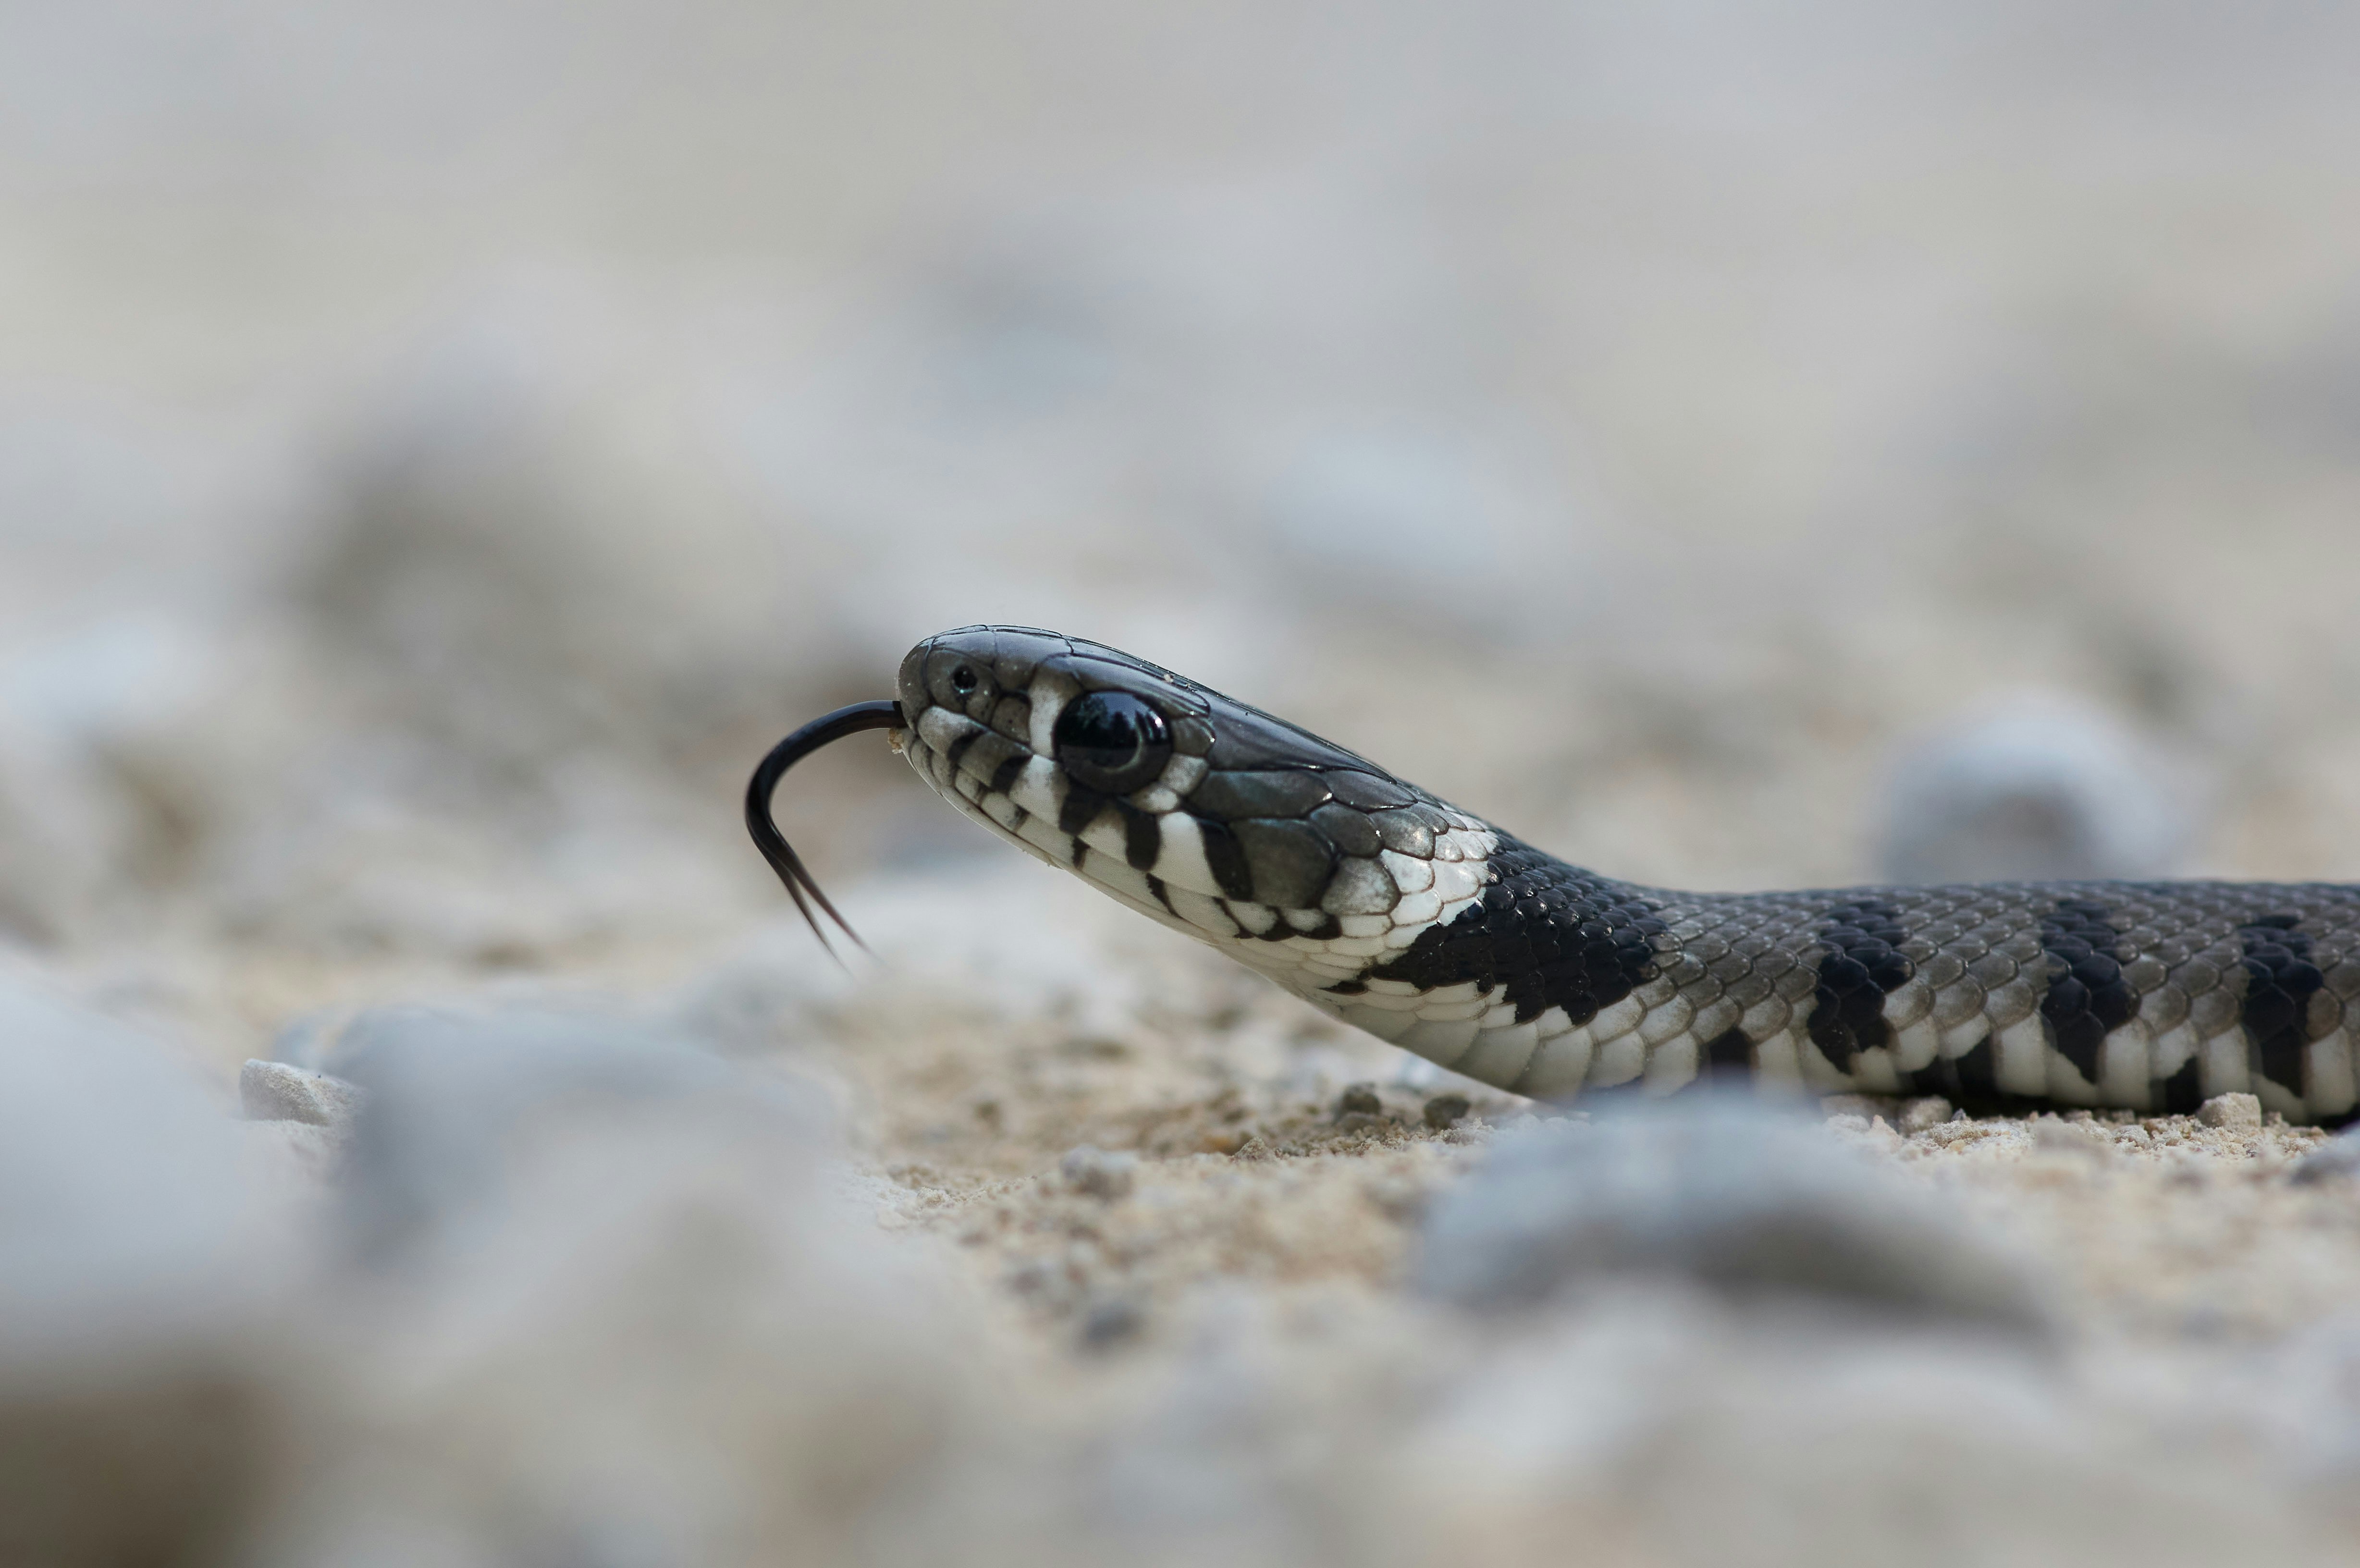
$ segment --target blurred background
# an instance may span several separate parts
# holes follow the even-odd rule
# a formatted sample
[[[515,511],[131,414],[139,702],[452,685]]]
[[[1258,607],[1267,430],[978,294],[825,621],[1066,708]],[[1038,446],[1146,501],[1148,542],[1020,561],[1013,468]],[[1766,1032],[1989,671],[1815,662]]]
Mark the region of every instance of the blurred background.
[[[1085,1142],[1177,1160],[1393,1070],[1391,1053],[1336,1037],[1065,880],[945,896],[940,877],[1031,874],[876,747],[855,744],[800,768],[780,805],[785,830],[900,968],[835,980],[738,826],[743,779],[771,741],[829,706],[883,694],[909,644],[966,622],[1027,622],[1108,641],[1301,722],[1569,858],[1635,880],[1723,889],[2059,873],[2360,879],[2360,11],[2284,3],[1409,5],[451,0],[390,5],[0,0],[0,957],[205,1065],[215,1101],[242,1057],[324,1062],[354,1007],[574,989],[655,1001],[662,1034],[835,1063],[863,1203],[945,1229],[980,1184],[1060,1170],[1057,1203],[1131,1183],[1058,1152]],[[1401,1220],[1439,1176],[1335,1166],[1352,1224],[1218,1213],[1182,1263],[1046,1262],[994,1230],[982,1322],[1021,1299],[1058,1335],[1122,1339],[1207,1278],[1397,1279]],[[1178,1364],[1231,1404],[1168,1408],[1115,1444],[1110,1497],[1187,1451],[1193,1508],[1276,1563],[1387,1488],[1291,1494],[1265,1528],[1221,1490],[1297,1439],[1240,1390],[1271,1388],[1258,1295]],[[1346,1399],[1293,1405],[1317,1449],[1426,1334],[1398,1304],[1312,1323]],[[2359,1251],[2156,1306],[2154,1323],[2329,1322]],[[575,1520],[585,1474],[550,1459],[554,1562],[760,1561],[665,1535]],[[1999,1490],[2048,1449],[2121,1459],[2061,1514],[2100,1532],[2153,1502],[2089,1503],[2115,1480],[2180,1474],[2054,1421],[2037,1442],[1989,1428]],[[2083,1304],[2254,1225],[2204,1211],[2151,1257],[2050,1212],[2060,1258],[2114,1258]],[[467,1383],[404,1453],[539,1454],[555,1428],[475,1432]],[[1505,1495],[1557,1540],[1544,1470],[1508,1467],[1432,1517],[1478,1522]],[[1643,1309],[1563,1367],[1687,1364]],[[1775,1446],[1791,1413],[1779,1385],[1743,1419],[1699,1405],[1691,1436]],[[1915,1463],[1956,1435],[1890,1434],[1838,1410],[1841,1441]],[[479,1561],[400,1529],[335,1561]],[[2360,1395],[2318,1417],[2346,1468],[2360,1473]],[[444,1305],[524,1289],[488,1262],[449,1276]],[[2321,1355],[2289,1353],[2278,1390],[2323,1387]],[[725,1405],[751,1363],[716,1352],[707,1393]],[[2146,1431],[2136,1378],[2098,1425]],[[1905,1409],[1907,1356],[1859,1408]],[[552,1264],[550,1301],[597,1293]]]
[[[2360,25],[2334,5],[1652,6],[1640,13],[1488,0],[1472,7],[627,4],[294,7],[123,4],[10,8],[0,89],[0,923],[18,943],[115,964],[132,989],[203,991],[221,955],[297,991],[319,962],[537,968],[725,933],[777,901],[733,822],[737,784],[766,742],[828,704],[882,693],[899,652],[927,632],[979,619],[1042,624],[1113,642],[1296,718],[1579,860],[1640,879],[1733,887],[2018,870],[2004,851],[1894,841],[1895,789],[1938,800],[1994,723],[1999,775],[2050,792],[2009,818],[2046,865],[2264,876],[2360,877],[2360,147],[2344,71]],[[995,851],[907,779],[831,757],[786,810],[826,876]],[[2063,854],[2085,818],[2126,839]]]

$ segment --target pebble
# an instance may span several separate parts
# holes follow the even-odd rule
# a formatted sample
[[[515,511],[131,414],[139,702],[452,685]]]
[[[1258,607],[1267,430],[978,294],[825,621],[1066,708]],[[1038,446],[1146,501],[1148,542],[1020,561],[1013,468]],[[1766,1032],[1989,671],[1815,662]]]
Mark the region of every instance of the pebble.
[[[2245,1093],[2230,1093],[2206,1100],[2199,1107],[2196,1117],[2202,1125],[2223,1129],[2259,1130],[2263,1124],[2262,1109],[2257,1096]]]
[[[781,1126],[819,1128],[825,1116],[817,1095],[784,1079],[750,1085],[730,1066],[616,1014],[520,1006],[470,1013],[412,1007],[376,1009],[360,1015],[344,1031],[327,1063],[357,1087],[369,1114],[355,1121],[344,1166],[345,1239],[357,1254],[385,1263],[421,1238],[491,1201],[519,1142],[529,1141],[554,1105],[585,1117],[600,1106],[620,1118],[650,1113],[642,1108],[736,1095]]]
[[[2114,1152],[2115,1141],[2111,1128],[2088,1122],[2070,1122],[2042,1116],[2030,1123],[2035,1149],[2042,1151],[2085,1155],[2106,1155]]]
[[[1599,1116],[1590,1126],[1555,1125],[1502,1137],[1475,1177],[1438,1199],[1425,1225],[1412,1277],[1420,1292],[1475,1312],[1527,1308],[1569,1290],[1627,1275],[1683,1277],[1734,1298],[1810,1295],[1910,1317],[1964,1319],[2020,1331],[2044,1327],[2047,1312],[2033,1281],[2018,1259],[1899,1173],[1841,1149],[1810,1122],[1738,1099],[1713,1097],[1694,1104],[1633,1107]]]
[[[1133,1189],[1138,1163],[1137,1156],[1125,1152],[1108,1152],[1091,1145],[1081,1145],[1070,1150],[1061,1158],[1059,1171],[1065,1181],[1076,1191],[1109,1202],[1127,1196]]]
[[[2013,692],[1999,708],[1923,737],[1897,758],[1886,789],[1887,829],[1880,856],[1884,875],[1895,882],[1936,884],[2038,877],[2141,878],[2168,874],[2186,846],[2189,825],[2183,780],[2119,714],[2063,691]]]
[[[1382,1105],[1373,1083],[1356,1083],[1346,1088],[1337,1100],[1334,1114],[1338,1121],[1351,1115],[1379,1116],[1382,1114]]]
[[[740,1069],[625,1014],[516,1007],[475,1017],[379,1018],[345,1062],[369,1096],[340,1178],[337,1407],[318,1449],[294,1455],[314,1491],[309,1538],[268,1559],[293,1563],[584,1561],[691,1564],[852,1561],[875,1497],[920,1488],[945,1430],[960,1430],[970,1386],[933,1265],[880,1233],[877,1192],[843,1184],[820,1092],[775,1070]],[[156,1552],[71,1562],[164,1562]]]
[[[2289,1179],[2296,1184],[2309,1185],[2336,1178],[2360,1174],[2360,1125],[2344,1131],[2294,1163]]]
[[[1950,1102],[1940,1096],[1928,1096],[1906,1101],[1898,1113],[1898,1127],[1905,1135],[1914,1135],[1929,1129],[1950,1120],[1954,1113]]]
[[[1137,1302],[1126,1297],[1105,1297],[1091,1302],[1084,1312],[1079,1335],[1083,1347],[1095,1350],[1109,1348],[1136,1337],[1145,1326],[1145,1313]]]
[[[339,1078],[272,1061],[250,1059],[243,1064],[238,1081],[245,1118],[254,1121],[290,1121],[334,1129],[348,1128],[357,1110],[362,1094],[355,1085]]]
[[[1423,1110],[1423,1121],[1427,1127],[1437,1130],[1444,1130],[1455,1126],[1469,1115],[1471,1107],[1469,1098],[1464,1094],[1450,1093],[1434,1096],[1426,1102]]]

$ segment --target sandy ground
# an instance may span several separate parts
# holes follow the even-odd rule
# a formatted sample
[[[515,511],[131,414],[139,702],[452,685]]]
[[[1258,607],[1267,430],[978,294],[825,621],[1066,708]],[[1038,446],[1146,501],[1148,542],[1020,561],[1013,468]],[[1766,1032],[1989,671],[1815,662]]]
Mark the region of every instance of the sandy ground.
[[[84,1454],[141,1497],[10,1469],[0,1519],[60,1520],[46,1561],[332,1563],[1208,1562],[1677,1562],[2337,1560],[2360,1548],[2360,1180],[2305,1166],[2323,1135],[2240,1116],[1956,1121],[1922,1104],[1809,1106],[1813,1142],[1759,1183],[1887,1283],[1942,1275],[1874,1216],[2037,1303],[2002,1323],[1952,1279],[1901,1312],[1847,1274],[1756,1299],[1675,1240],[1747,1193],[1661,1178],[1552,1218],[1513,1151],[1617,1148],[1611,1105],[1559,1116],[1424,1070],[987,841],[874,746],[846,746],[797,770],[781,820],[879,953],[839,971],[793,921],[735,821],[746,771],[789,726],[885,689],[903,648],[949,624],[1024,621],[1104,638],[1306,724],[1567,857],[1640,882],[1734,889],[2049,873],[2360,878],[2360,444],[2351,20],[2207,7],[1571,11],[1505,1],[1468,11],[596,4],[279,12],[120,3],[28,30],[1,55],[0,653],[0,1159],[16,1216],[1,1225],[0,1454]],[[313,1063],[423,1007],[415,1073],[357,1165],[331,1131],[234,1121],[246,1058]],[[1534,1258],[1602,1214],[1671,1260],[1574,1266],[1541,1304],[1456,1301],[1424,1271],[1468,1226],[1460,1200],[1533,1218]],[[302,1208],[268,1244],[239,1238],[256,1183]],[[228,1127],[261,1165],[215,1170]]]

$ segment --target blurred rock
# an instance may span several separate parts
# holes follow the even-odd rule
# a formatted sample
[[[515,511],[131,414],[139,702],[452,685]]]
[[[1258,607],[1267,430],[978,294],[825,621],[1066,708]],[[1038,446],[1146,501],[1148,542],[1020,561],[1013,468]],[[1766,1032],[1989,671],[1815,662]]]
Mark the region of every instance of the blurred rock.
[[[1887,788],[1880,873],[1897,883],[1928,883],[2037,878],[2137,878],[2169,875],[2181,860],[2189,832],[2186,789],[2168,764],[2113,713],[2060,692],[2027,692],[2009,699],[2005,706],[1919,740],[1896,761]]]
[[[341,1029],[320,1058],[326,1073],[353,1083],[363,1097],[351,1149],[350,1240],[365,1255],[384,1258],[452,1224],[478,1204],[493,1201],[538,1118],[555,1113],[588,1118],[601,1106],[622,1108],[711,1098],[758,1103],[775,1131],[800,1149],[819,1137],[826,1120],[817,1096],[786,1081],[748,1079],[722,1062],[593,1004],[570,1012],[527,1005],[471,1009],[399,1006],[360,1012]]]
[[[725,1564],[839,1561],[851,1554],[875,1510],[909,1499],[965,1398],[958,1366],[919,1260],[889,1251],[869,1220],[828,1192],[825,1135],[810,1098],[610,1020],[541,1012],[462,1017],[415,1011],[360,1021],[338,1060],[366,1090],[351,1170],[352,1222],[368,1248],[338,1318],[347,1375],[313,1497],[288,1527],[276,1561],[308,1563],[570,1561]]]
[[[428,343],[412,364],[356,410],[330,477],[322,523],[290,592],[321,644],[379,719],[406,728],[468,771],[457,783],[497,795],[539,786],[541,774],[566,754],[594,746],[658,767],[776,702],[780,670],[815,685],[835,671],[821,599],[792,597],[807,573],[792,570],[780,537],[694,469],[667,464],[621,436],[618,324],[599,300],[503,292]]]
[[[1085,1304],[1078,1338],[1085,1349],[1105,1349],[1137,1337],[1146,1326],[1146,1313],[1140,1303],[1127,1296],[1106,1296]]]
[[[1946,1098],[1938,1095],[1909,1099],[1899,1108],[1898,1129],[1905,1134],[1915,1134],[1949,1121],[1953,1114],[1953,1106]]]
[[[1536,1304],[1560,1292],[1633,1275],[1690,1279],[1740,1297],[1791,1296],[1907,1317],[1953,1318],[2018,1331],[2040,1328],[2046,1316],[2025,1269],[1905,1177],[1839,1149],[1812,1124],[1743,1099],[1714,1095],[1699,1102],[1601,1113],[1589,1125],[1550,1124],[1500,1138],[1476,1176],[1436,1203],[1423,1233],[1413,1279],[1422,1294],[1474,1311],[1501,1312]]]
[[[241,1067],[239,1084],[242,1107],[249,1121],[286,1120],[341,1130],[350,1126],[357,1108],[358,1094],[355,1086],[341,1079],[274,1062],[250,1058]]]
[[[2035,1149],[2044,1152],[2092,1157],[2105,1157],[2116,1151],[2112,1127],[2092,1122],[2069,1122],[2051,1116],[2040,1116],[2031,1122],[2032,1141]]]
[[[291,1279],[285,1212],[257,1183],[237,1131],[187,1070],[141,1038],[13,980],[0,980],[0,1563],[36,1564],[199,1563],[224,1560],[277,1487],[271,1472],[283,1459],[279,1394],[262,1370],[261,1346]]]
[[[1454,1127],[1470,1114],[1471,1106],[1467,1095],[1453,1093],[1433,1096],[1425,1102],[1422,1114],[1425,1124],[1430,1128],[1440,1130]]]
[[[1135,1154],[1106,1151],[1086,1144],[1068,1151],[1060,1160],[1060,1174],[1075,1191],[1109,1201],[1129,1195],[1134,1184],[1139,1162]]]
[[[226,768],[213,741],[237,727],[224,717],[224,650],[185,614],[122,612],[14,648],[0,648],[0,932],[48,942],[83,940],[137,917],[157,894],[202,872]]]
[[[2360,1126],[2344,1128],[2327,1143],[2296,1162],[2289,1177],[2294,1182],[2306,1185],[2360,1173]]]
[[[2059,1376],[2056,1362],[2006,1338],[1797,1318],[1747,1318],[1679,1286],[1630,1284],[1488,1349],[1409,1435],[1376,1487],[1428,1546],[1415,1561],[1450,1561],[1452,1545],[1479,1531],[1487,1563],[1515,1568],[1564,1562],[1568,1539],[1599,1542],[1590,1559],[1614,1563],[1830,1568],[1921,1559],[1954,1563],[2191,1563],[2229,1558],[2323,1564],[2340,1555],[2256,1454],[2224,1453],[2118,1421]]]

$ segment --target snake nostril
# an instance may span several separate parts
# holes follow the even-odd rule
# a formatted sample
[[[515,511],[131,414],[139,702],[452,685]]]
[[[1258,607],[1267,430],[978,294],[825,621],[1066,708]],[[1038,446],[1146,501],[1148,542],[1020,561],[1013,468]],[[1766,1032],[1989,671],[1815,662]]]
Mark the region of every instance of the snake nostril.
[[[971,693],[979,683],[979,678],[972,666],[962,664],[954,669],[950,676],[951,685],[956,691],[963,695]]]

